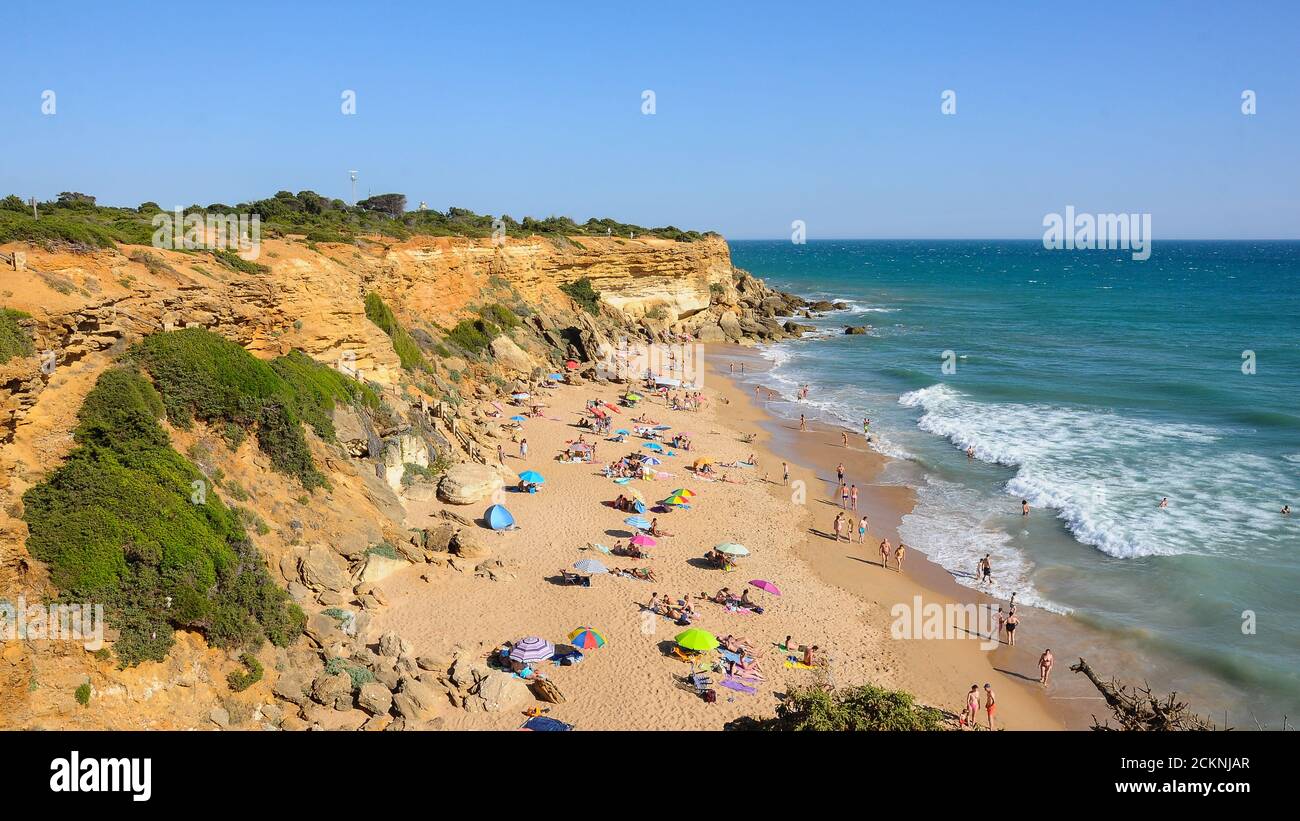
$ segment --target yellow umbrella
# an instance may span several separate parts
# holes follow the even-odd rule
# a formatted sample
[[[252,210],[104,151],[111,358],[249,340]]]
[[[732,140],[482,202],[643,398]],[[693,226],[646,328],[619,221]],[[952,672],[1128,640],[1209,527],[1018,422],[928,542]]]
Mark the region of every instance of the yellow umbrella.
[[[634,487],[628,486],[624,488],[625,495],[631,496],[633,498],[644,503],[645,499],[641,491]]]

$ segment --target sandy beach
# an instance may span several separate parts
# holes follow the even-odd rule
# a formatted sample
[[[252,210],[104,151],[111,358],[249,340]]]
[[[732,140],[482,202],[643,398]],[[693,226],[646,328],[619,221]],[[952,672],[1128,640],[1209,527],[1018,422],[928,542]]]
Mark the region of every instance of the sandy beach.
[[[641,448],[635,436],[621,444],[600,439],[578,425],[586,399],[615,400],[621,391],[614,385],[559,385],[546,392],[546,416],[522,423],[531,457],[521,460],[516,444],[506,441],[506,471],[539,470],[547,479],[539,494],[505,493],[505,503],[519,524],[519,530],[478,533],[514,577],[496,581],[452,570],[413,566],[381,583],[390,604],[371,626],[373,637],[393,629],[414,644],[417,655],[449,657],[458,652],[485,657],[501,643],[536,634],[560,644],[578,626],[596,627],[609,640],[577,666],[541,668],[567,698],[548,713],[581,729],[718,729],[740,716],[770,716],[786,688],[822,678],[839,687],[868,683],[908,690],[925,703],[959,713],[969,685],[991,682],[997,691],[999,728],[1052,729],[1079,725],[1045,698],[1036,676],[1037,646],[986,652],[971,638],[911,641],[891,639],[891,606],[915,600],[942,605],[975,597],[914,552],[907,557],[905,573],[880,568],[876,546],[883,536],[897,544],[896,524],[912,503],[909,488],[872,484],[884,458],[865,448],[859,435],[845,452],[837,433],[823,428],[800,434],[800,461],[791,461],[791,479],[804,482],[807,497],[796,502],[782,482],[779,427],[730,380],[716,350],[703,388],[707,401],[699,411],[672,410],[658,397],[616,417],[616,428],[641,415],[692,436],[693,449],[662,458],[667,480],[633,482],[652,501],[681,486],[696,490],[693,509],[659,516],[660,527],[674,535],[659,540],[649,560],[622,559],[583,549],[589,541],[611,545],[632,535],[622,513],[601,503],[617,497],[620,487],[600,474],[600,465]],[[765,613],[729,612],[719,605],[697,600],[698,628],[750,641],[765,679],[752,695],[722,689],[712,705],[679,686],[689,666],[669,654],[680,627],[643,609],[653,593],[698,597],[728,587],[738,592],[753,578],[777,583],[782,596],[750,591]],[[859,506],[872,518],[865,544],[837,544],[826,536],[835,513],[824,483],[841,459],[862,490]],[[658,583],[601,575],[587,588],[556,584],[560,570],[583,558],[597,558],[611,567],[653,567]],[[510,729],[523,721],[518,712],[483,713],[451,710],[445,726],[452,729]],[[700,559],[709,548],[722,541],[742,542],[751,552],[734,572],[709,569]],[[777,646],[789,635],[795,644],[817,644],[829,659],[822,671],[786,667],[787,654]],[[408,502],[408,526],[428,527],[445,506],[470,519],[483,515],[476,506],[456,507],[434,502]],[[596,464],[558,464],[555,455],[581,433],[598,442]],[[753,454],[758,467],[721,467],[728,481],[706,481],[686,469],[700,455],[735,464]],[[741,440],[745,432],[758,434],[752,444]],[[1067,661],[1058,654],[1057,677]]]

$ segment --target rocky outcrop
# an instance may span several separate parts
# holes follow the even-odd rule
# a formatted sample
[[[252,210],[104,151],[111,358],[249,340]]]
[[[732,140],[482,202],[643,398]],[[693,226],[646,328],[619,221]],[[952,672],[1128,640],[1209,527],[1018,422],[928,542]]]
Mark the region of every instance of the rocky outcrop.
[[[473,463],[463,463],[454,466],[440,479],[437,488],[437,495],[439,499],[450,504],[465,505],[478,503],[490,498],[492,494],[504,487],[504,481],[497,471],[487,466]]]

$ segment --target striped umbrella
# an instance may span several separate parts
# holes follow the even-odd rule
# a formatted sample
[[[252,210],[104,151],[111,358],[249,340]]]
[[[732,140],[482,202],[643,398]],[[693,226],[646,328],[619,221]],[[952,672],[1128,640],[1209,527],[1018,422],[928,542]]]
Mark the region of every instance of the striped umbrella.
[[[633,516],[624,520],[624,524],[643,530],[648,528],[652,525],[649,521],[642,517]]]
[[[574,563],[574,568],[581,572],[593,574],[599,574],[608,573],[608,569],[601,561],[594,559],[584,559]]]
[[[606,640],[602,634],[590,627],[579,627],[569,635],[570,643],[574,646],[580,649],[592,649],[601,647],[606,644]]]
[[[509,655],[511,659],[523,663],[527,663],[549,659],[555,655],[555,647],[553,643],[536,636],[531,636],[522,639],[515,644]]]

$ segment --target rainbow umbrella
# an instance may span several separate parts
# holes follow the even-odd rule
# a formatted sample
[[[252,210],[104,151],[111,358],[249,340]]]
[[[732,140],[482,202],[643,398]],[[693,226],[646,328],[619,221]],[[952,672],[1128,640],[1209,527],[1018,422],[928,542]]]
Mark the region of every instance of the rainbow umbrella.
[[[682,648],[699,652],[709,651],[717,648],[720,644],[719,640],[711,633],[699,628],[689,628],[675,637],[675,642]]]
[[[782,595],[780,589],[773,583],[765,580],[757,579],[749,581],[750,585],[777,596]]]
[[[672,496],[694,497],[697,494],[693,491],[682,487],[671,492]]]
[[[687,497],[679,495],[673,495],[663,500],[662,504],[669,505],[685,505],[689,503],[689,499]]]
[[[652,547],[658,545],[655,539],[644,534],[637,534],[630,539],[630,544],[640,547]]]
[[[577,648],[587,650],[601,647],[606,644],[606,640],[602,634],[592,628],[586,627],[579,627],[569,635],[570,643]]]
[[[555,650],[554,644],[539,637],[531,636],[522,639],[514,645],[509,655],[510,659],[524,663],[546,660],[554,656]]]

